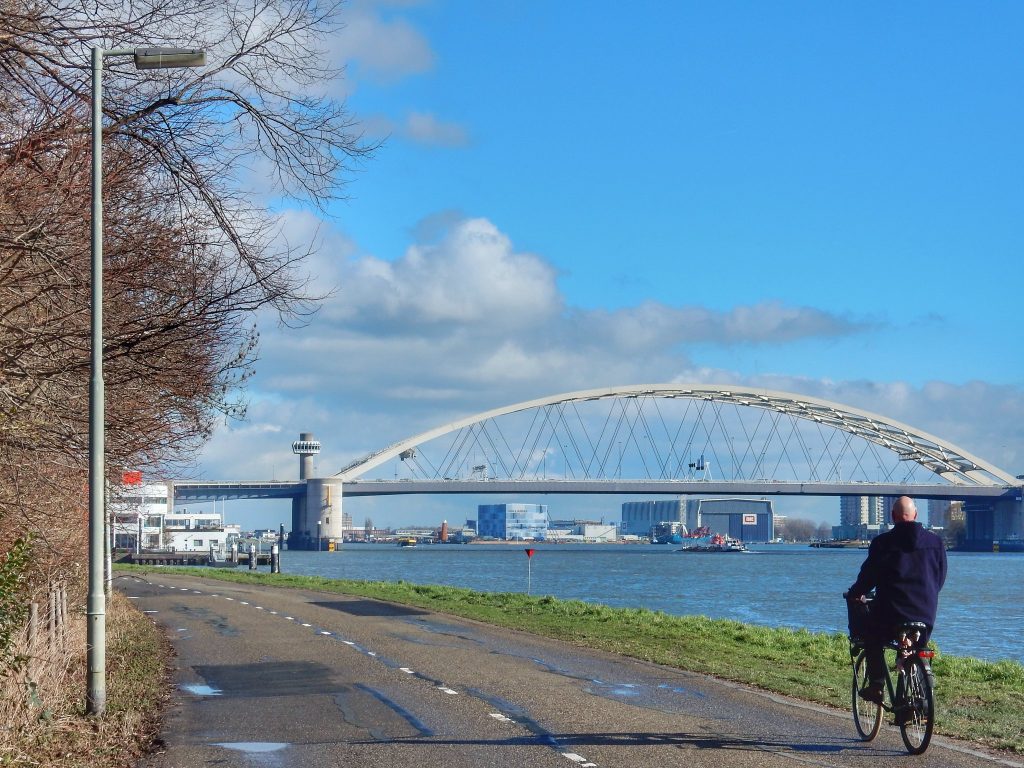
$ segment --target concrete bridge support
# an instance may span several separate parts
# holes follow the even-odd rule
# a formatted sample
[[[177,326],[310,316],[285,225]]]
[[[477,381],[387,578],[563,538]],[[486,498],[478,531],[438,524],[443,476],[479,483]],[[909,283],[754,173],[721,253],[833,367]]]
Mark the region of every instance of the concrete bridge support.
[[[293,499],[292,530],[288,542],[289,550],[327,550],[331,542],[341,543],[343,535],[342,494],[342,483],[336,480],[321,478],[306,479],[306,491],[304,495]]]
[[[1024,548],[1024,502],[1019,498],[997,501],[994,508],[993,523],[994,540],[1006,541],[1019,540]]]

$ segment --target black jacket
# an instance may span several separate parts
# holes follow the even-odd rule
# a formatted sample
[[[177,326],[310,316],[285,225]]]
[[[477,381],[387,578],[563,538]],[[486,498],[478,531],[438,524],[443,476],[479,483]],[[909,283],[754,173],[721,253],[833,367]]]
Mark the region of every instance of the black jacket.
[[[875,588],[876,594],[871,610],[876,619],[891,625],[909,621],[921,621],[934,628],[939,593],[945,581],[947,570],[945,547],[941,539],[915,522],[902,522],[894,525],[893,529],[874,538],[856,581],[849,590],[851,598],[863,595]]]

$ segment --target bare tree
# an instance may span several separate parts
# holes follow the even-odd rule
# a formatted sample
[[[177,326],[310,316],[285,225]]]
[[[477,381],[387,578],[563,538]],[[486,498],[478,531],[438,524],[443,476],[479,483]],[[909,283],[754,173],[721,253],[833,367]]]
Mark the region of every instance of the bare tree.
[[[104,256],[108,466],[112,476],[126,466],[155,468],[188,459],[208,436],[217,417],[244,414],[239,389],[251,372],[258,348],[255,313],[270,307],[285,322],[301,321],[317,306],[301,268],[307,251],[279,244],[276,220],[247,189],[253,178],[270,179],[266,192],[321,208],[343,194],[347,173],[371,152],[341,104],[327,96],[325,85],[335,76],[322,47],[339,23],[339,4],[297,0],[218,1],[0,0],[0,189],[0,410],[0,527],[26,525],[44,538],[60,539],[72,525],[53,525],[76,515],[84,503],[89,359],[90,48],[159,45],[205,48],[210,65],[204,69],[138,72],[122,59],[109,58],[104,82],[106,243]],[[20,491],[42,483],[52,492],[46,498]]]
[[[777,533],[781,538],[791,541],[808,541],[814,537],[818,525],[811,520],[799,518],[787,518],[784,520],[780,521],[781,525],[777,525]]]

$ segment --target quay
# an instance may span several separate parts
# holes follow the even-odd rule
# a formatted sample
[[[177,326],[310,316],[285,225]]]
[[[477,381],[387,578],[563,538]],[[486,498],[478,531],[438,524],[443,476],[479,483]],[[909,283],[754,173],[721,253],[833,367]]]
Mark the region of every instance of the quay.
[[[237,552],[237,563],[216,559],[211,564],[211,558],[209,552],[187,552],[149,551],[138,553],[128,553],[116,558],[116,562],[144,565],[187,566],[201,566],[230,567],[236,565],[249,565],[249,554],[245,552]],[[256,554],[256,564],[271,566],[271,553],[265,552]]]

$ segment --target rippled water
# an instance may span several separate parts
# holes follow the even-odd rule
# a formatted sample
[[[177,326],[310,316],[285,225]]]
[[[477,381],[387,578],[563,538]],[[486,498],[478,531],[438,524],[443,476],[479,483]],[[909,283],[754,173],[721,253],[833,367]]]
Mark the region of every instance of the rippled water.
[[[480,590],[527,592],[528,582],[532,593],[602,603],[618,607],[644,607],[677,615],[698,614],[772,626],[803,627],[816,631],[845,631],[846,618],[842,592],[853,582],[866,552],[855,550],[823,550],[791,545],[765,545],[744,554],[682,554],[669,545],[539,545],[529,565],[522,545],[424,545],[413,548],[384,545],[352,544],[335,553],[283,552],[284,571],[329,577],[452,585]],[[1024,582],[1024,554],[949,553],[949,576],[941,597],[934,642],[947,653],[1024,662],[1024,639],[1018,630],[1024,623],[1021,587]]]

